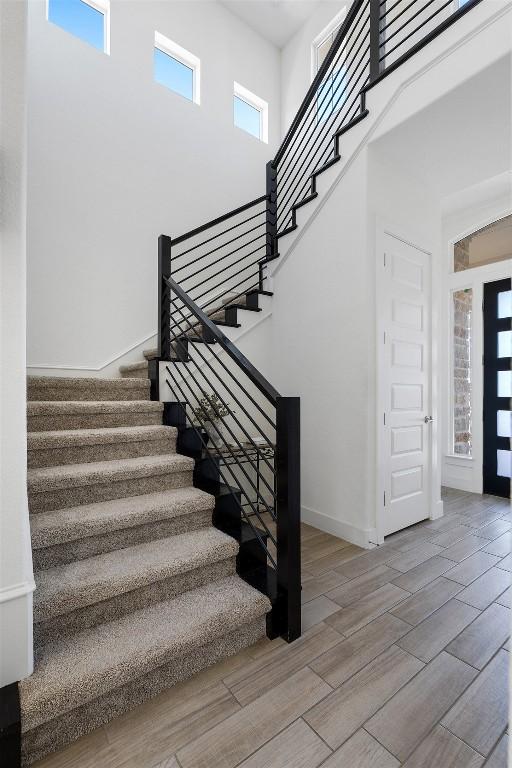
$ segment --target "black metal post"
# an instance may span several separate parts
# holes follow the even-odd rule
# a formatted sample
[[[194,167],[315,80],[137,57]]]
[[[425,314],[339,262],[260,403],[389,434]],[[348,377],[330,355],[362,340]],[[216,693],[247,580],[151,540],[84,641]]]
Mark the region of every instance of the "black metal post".
[[[377,79],[382,72],[384,67],[384,63],[381,59],[382,30],[381,17],[385,12],[385,4],[382,4],[380,0],[370,0],[370,83]]]
[[[277,599],[275,607],[278,631],[289,643],[301,635],[301,567],[300,544],[300,397],[278,397],[276,407],[276,451],[277,487],[276,510],[277,570]]]
[[[0,688],[0,754],[2,758],[0,762],[3,768],[20,768],[21,764],[21,723],[20,704],[18,687],[18,683],[16,682]]]
[[[171,277],[171,247],[172,243],[171,238],[165,235],[160,235],[158,239],[158,345],[157,343],[159,359],[170,360],[171,354],[170,333],[171,311],[171,294],[170,289],[165,279]]]
[[[276,246],[277,240],[277,168],[273,165],[272,161],[268,161],[266,168],[266,189],[267,197],[266,220],[266,258],[269,259],[273,257],[277,250]]]

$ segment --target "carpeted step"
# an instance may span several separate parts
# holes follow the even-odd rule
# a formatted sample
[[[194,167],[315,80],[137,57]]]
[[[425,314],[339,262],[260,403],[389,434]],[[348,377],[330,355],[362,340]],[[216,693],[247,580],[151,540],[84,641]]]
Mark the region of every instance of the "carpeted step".
[[[138,426],[162,423],[163,403],[147,400],[122,401],[77,401],[63,402],[55,401],[27,402],[28,432],[34,432],[64,430],[91,429],[113,427]]]
[[[28,433],[28,467],[32,468],[103,461],[173,453],[176,449],[177,429],[161,425],[147,425],[143,426],[39,432]]]
[[[142,379],[148,379],[148,360],[138,362],[134,363],[120,366],[119,370],[122,377],[134,377]]]
[[[187,592],[171,600],[156,604],[111,622],[94,627],[70,638],[65,638],[45,648],[38,660],[34,674],[20,682],[23,759],[28,764],[117,716],[183,679],[257,641],[265,635],[265,614],[271,609],[268,599],[235,575],[215,583]]]
[[[192,473],[195,462],[190,458],[176,454],[135,458],[52,467],[28,470],[28,489],[29,509],[31,513],[45,512],[71,506],[143,494],[192,485]]]
[[[143,355],[145,359],[149,361],[158,357],[158,349],[154,348],[152,349],[148,349],[143,351]]]
[[[143,400],[150,398],[150,382],[137,378],[120,378],[112,379],[90,378],[40,377],[28,376],[27,381],[27,401],[80,401]]]
[[[215,498],[192,486],[137,496],[117,499],[36,514],[31,517],[31,531],[34,568],[39,570],[61,565],[118,549],[211,526]]]
[[[238,543],[232,538],[211,526],[205,529],[157,540],[42,571],[37,574],[34,602],[34,638],[37,646],[121,617],[157,602],[170,599],[181,593],[234,574]]]

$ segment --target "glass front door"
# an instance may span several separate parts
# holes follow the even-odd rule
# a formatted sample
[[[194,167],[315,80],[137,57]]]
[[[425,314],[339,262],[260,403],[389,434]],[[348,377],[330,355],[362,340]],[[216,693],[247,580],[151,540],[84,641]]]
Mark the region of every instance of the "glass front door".
[[[512,413],[511,409],[512,395],[512,280],[508,278],[484,285],[484,302],[483,306],[484,318],[484,387],[483,420],[484,449],[483,454],[483,492],[510,498],[512,467],[511,439],[512,435]]]

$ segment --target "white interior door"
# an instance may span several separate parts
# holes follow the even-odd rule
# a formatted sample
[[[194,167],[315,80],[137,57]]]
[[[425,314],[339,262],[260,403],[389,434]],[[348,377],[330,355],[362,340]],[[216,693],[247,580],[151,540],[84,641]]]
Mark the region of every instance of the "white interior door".
[[[380,373],[381,399],[384,408],[383,421],[382,461],[384,496],[379,531],[381,537],[413,524],[430,516],[431,461],[431,255],[386,232],[383,241],[383,267],[382,294],[380,303],[383,327],[381,336],[383,369]]]

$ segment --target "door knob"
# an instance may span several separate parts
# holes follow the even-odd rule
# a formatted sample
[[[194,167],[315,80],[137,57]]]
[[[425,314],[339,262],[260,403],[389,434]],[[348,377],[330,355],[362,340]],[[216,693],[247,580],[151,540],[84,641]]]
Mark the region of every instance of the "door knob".
[[[425,416],[424,419],[425,424],[427,424],[433,421],[433,417],[431,416]]]

